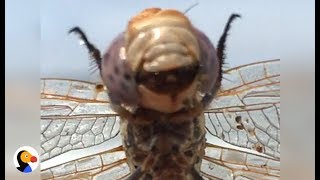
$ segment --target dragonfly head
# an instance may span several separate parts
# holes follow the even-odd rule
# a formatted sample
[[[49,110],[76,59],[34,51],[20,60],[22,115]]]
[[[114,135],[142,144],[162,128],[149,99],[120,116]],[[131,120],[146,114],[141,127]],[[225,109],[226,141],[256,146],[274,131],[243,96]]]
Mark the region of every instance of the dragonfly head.
[[[188,18],[182,13],[178,11],[169,9],[150,8],[144,10],[129,21],[124,37],[125,41],[125,53],[128,64],[134,75],[137,85],[137,89],[140,95],[140,102],[142,106],[163,112],[174,112],[184,107],[187,101],[192,100],[197,90],[197,80],[200,64],[200,48],[197,38],[194,33],[193,27]]]
[[[221,68],[223,63],[219,57],[216,50],[206,35],[192,25],[188,18],[181,12],[169,9],[150,8],[144,10],[130,20],[124,33],[120,34],[112,43],[109,49],[103,56],[101,66],[101,76],[108,88],[112,103],[121,104],[132,105],[154,110],[165,113],[172,113],[180,110],[193,108],[195,104],[208,104],[212,99],[216,91],[220,88],[222,72]]]

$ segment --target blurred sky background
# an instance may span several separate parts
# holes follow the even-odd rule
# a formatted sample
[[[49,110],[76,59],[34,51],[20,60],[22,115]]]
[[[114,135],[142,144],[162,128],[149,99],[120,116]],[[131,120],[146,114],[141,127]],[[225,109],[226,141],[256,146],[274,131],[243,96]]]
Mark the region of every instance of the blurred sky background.
[[[18,147],[25,145],[39,147],[40,137],[39,119],[40,114],[39,77],[60,77],[87,80],[91,80],[88,70],[89,60],[87,51],[83,46],[79,46],[77,36],[67,34],[68,30],[75,25],[80,26],[86,33],[89,39],[103,52],[117,34],[125,30],[126,24],[130,18],[145,8],[151,7],[172,8],[183,11],[198,1],[199,4],[186,14],[195,26],[201,30],[216,44],[231,13],[239,13],[243,16],[233,23],[227,43],[227,62],[230,67],[258,61],[279,58],[281,59],[281,179],[314,179],[314,133],[314,107],[315,103],[314,94],[315,51],[314,0],[259,0],[243,0],[239,1],[231,0],[138,0],[134,1],[114,0],[31,0],[27,1],[11,0],[5,0],[5,47],[6,103],[5,131],[6,135],[5,147],[6,155],[6,179],[39,179],[39,170],[27,176],[17,172],[12,161],[13,154]]]
[[[149,7],[171,8],[183,11],[198,1],[199,5],[190,10],[187,14],[193,24],[205,33],[215,45],[217,43],[227,21],[231,13],[238,13],[242,15],[242,19],[237,19],[233,24],[227,44],[227,61],[230,67],[256,61],[280,58],[280,48],[279,44],[280,38],[280,7],[278,1],[273,0],[265,1],[251,1],[247,0],[239,1],[221,1],[169,0],[163,0],[153,1],[149,0],[133,1],[113,0],[107,1],[67,0],[57,0],[53,1],[43,1],[41,5],[41,59],[40,66],[41,72],[41,77],[62,77],[88,80],[89,76],[88,69],[88,54],[86,48],[79,45],[76,35],[68,35],[67,32],[70,28],[76,25],[83,29],[91,42],[95,44],[103,53],[114,37],[121,32],[125,30],[128,20],[142,10]]]

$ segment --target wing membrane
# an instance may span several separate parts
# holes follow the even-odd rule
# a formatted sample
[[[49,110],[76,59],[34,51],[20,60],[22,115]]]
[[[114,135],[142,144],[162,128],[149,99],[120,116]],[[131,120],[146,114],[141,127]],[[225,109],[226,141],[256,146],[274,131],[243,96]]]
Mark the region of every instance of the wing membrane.
[[[209,106],[206,112],[206,124],[208,132],[209,133],[222,139],[227,142],[237,146],[253,149],[279,159],[280,157],[280,85],[279,60],[271,60],[252,64],[231,69],[226,71],[228,80],[223,81],[221,90],[218,95]]]
[[[211,179],[279,179],[280,175],[280,79],[279,60],[270,60],[251,64],[238,67],[225,71],[226,77],[222,83],[222,87],[217,96],[209,106],[205,113],[207,134],[207,139],[206,156],[202,165],[203,175]],[[222,140],[226,143],[219,142]]]
[[[206,153],[204,158],[202,162],[201,169],[203,176],[209,179],[221,179],[225,180],[238,179],[271,179],[279,179],[280,175],[280,161],[272,158],[243,151],[236,150],[210,144],[207,144],[206,149]]]
[[[87,103],[90,102],[94,102],[98,103],[100,102],[104,103],[109,102],[109,99],[107,94],[106,87],[101,86],[93,83],[83,81],[63,79],[46,78],[41,80],[41,98],[44,99],[52,99],[69,100],[73,100],[79,102],[83,102]]]
[[[64,179],[77,178],[84,178],[109,176],[119,174],[119,171],[128,172],[123,150],[118,148],[116,153],[114,148],[121,145],[121,140],[119,132],[119,118],[115,112],[108,106],[108,99],[106,93],[96,88],[95,84],[85,82],[61,79],[43,79],[41,82],[41,148],[40,156],[41,162],[41,175],[42,179],[60,178]],[[103,175],[99,173],[103,171]]]
[[[71,161],[65,162],[63,164],[54,166],[46,169],[43,169],[41,173],[41,179],[125,179],[130,173],[129,168],[126,162],[125,154],[121,145],[119,147],[87,156],[82,157]]]

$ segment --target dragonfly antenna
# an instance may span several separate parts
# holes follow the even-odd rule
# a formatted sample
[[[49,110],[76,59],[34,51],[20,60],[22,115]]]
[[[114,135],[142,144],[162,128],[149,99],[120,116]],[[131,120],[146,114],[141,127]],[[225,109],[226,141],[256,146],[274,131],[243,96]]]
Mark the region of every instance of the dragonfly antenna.
[[[200,3],[197,2],[196,3],[192,5],[184,11],[184,15],[185,14]]]

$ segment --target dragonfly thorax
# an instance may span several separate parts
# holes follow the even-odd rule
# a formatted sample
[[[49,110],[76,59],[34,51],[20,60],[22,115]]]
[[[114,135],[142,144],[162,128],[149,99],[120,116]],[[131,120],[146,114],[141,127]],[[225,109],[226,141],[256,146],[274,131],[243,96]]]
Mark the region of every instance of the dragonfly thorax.
[[[203,112],[198,110],[190,111],[184,111],[170,114],[144,109],[139,109],[134,115],[130,116],[122,117],[120,122],[122,139],[129,166],[134,175],[138,177],[137,179],[158,179],[197,179],[199,176],[201,160],[204,154],[205,140],[205,133]]]

